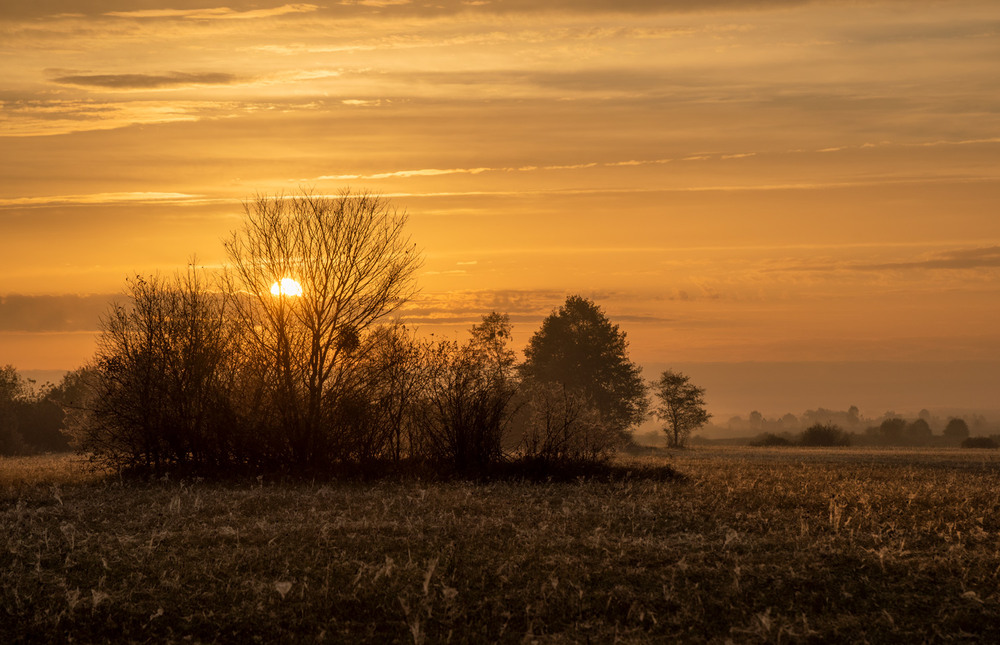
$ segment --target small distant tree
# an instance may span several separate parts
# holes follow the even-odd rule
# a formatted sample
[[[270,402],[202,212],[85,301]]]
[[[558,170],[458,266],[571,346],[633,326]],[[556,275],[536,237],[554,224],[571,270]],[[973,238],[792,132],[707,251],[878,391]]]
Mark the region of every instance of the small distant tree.
[[[781,427],[785,432],[790,431],[799,427],[799,420],[793,413],[787,413],[781,417]]]
[[[641,368],[629,360],[625,333],[608,319],[603,310],[589,299],[575,295],[568,297],[563,305],[544,320],[540,329],[533,335],[525,349],[526,360],[520,369],[524,378],[536,383],[558,383],[588,401],[600,415],[600,420],[616,437],[616,443],[623,444],[630,438],[630,429],[644,420],[648,406],[645,384],[641,376]]]
[[[906,441],[906,433],[907,423],[904,419],[897,417],[884,419],[879,426],[877,435],[881,443],[888,445],[903,445]]]
[[[961,418],[951,418],[947,424],[943,431],[943,435],[948,442],[952,444],[959,444],[970,436],[970,430],[965,420]]]
[[[850,436],[838,426],[834,424],[816,424],[801,432],[799,439],[799,444],[803,446],[818,447],[825,447],[846,446],[850,445]]]
[[[905,433],[907,443],[914,445],[925,445],[931,441],[933,433],[928,422],[923,418],[918,418],[907,425]]]
[[[692,431],[707,423],[711,416],[706,410],[704,396],[705,390],[690,383],[689,377],[679,372],[665,370],[657,381],[652,382],[653,392],[658,401],[654,409],[657,418],[666,423],[664,430],[668,438],[668,444],[672,447],[684,447]]]

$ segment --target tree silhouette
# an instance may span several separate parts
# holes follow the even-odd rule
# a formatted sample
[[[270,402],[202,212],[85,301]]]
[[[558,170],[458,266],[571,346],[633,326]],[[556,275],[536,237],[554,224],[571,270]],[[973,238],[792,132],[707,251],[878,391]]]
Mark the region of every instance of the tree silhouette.
[[[230,435],[235,425],[231,394],[234,388],[233,357],[238,354],[239,341],[227,315],[226,300],[220,294],[208,292],[194,267],[172,280],[138,277],[126,283],[130,304],[113,306],[103,319],[93,373],[88,379],[94,391],[88,405],[88,417],[81,427],[79,443],[107,465],[119,470],[138,467],[155,470],[177,466],[213,469],[227,466],[235,454],[236,438]]]
[[[823,447],[846,446],[850,445],[850,436],[838,426],[834,424],[829,424],[817,423],[804,430],[800,435],[799,440],[800,445],[804,446]]]
[[[666,423],[664,430],[668,438],[668,444],[672,447],[683,447],[692,431],[704,425],[712,417],[705,409],[704,394],[705,390],[692,384],[688,376],[671,370],[665,370],[657,381],[652,383],[653,392],[658,401],[654,410],[657,418]]]
[[[359,351],[364,334],[372,325],[398,309],[414,293],[413,276],[420,263],[419,254],[404,234],[405,214],[397,212],[385,199],[368,194],[344,193],[333,199],[308,194],[291,198],[259,196],[244,204],[245,224],[225,244],[232,266],[228,277],[229,291],[245,295],[237,300],[237,312],[249,337],[249,351],[257,352],[264,375],[263,385],[273,403],[289,460],[321,467],[332,457],[345,457],[345,441],[329,432],[335,425],[333,415],[350,389],[349,380],[362,355]],[[294,279],[301,287],[301,296],[272,295],[272,285],[284,279]]]
[[[600,414],[600,422],[623,442],[629,438],[629,429],[643,420],[648,404],[640,367],[628,360],[626,334],[608,320],[602,309],[589,299],[575,295],[567,298],[563,306],[546,318],[525,349],[526,361],[522,366],[522,373],[526,379],[539,383],[560,383],[568,390],[585,398]]]
[[[949,443],[959,444],[970,436],[970,431],[968,426],[964,419],[960,418],[951,418],[947,424],[943,431],[943,436],[947,439]]]
[[[511,339],[511,326],[507,314],[492,313],[484,317],[481,323],[470,330],[470,338],[465,344],[444,340],[427,347],[424,360],[427,364],[428,378],[424,399],[418,410],[419,439],[424,455],[458,472],[481,472],[502,460],[504,435],[514,412],[511,404],[517,391],[518,384],[515,369],[515,353],[507,347]]]
[[[29,394],[28,384],[12,365],[0,366],[0,455],[9,455],[20,454],[27,449],[19,431],[17,409],[20,404]]]
[[[907,442],[916,445],[921,445],[929,443],[933,434],[929,424],[924,418],[919,418],[907,424],[906,431],[906,438]]]

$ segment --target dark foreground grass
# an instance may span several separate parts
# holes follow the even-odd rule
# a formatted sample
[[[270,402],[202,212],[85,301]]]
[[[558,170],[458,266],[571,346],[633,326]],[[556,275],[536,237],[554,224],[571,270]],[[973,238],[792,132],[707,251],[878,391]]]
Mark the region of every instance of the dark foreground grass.
[[[995,453],[733,449],[689,451],[667,460],[687,477],[664,481],[638,477],[607,481],[535,482],[356,482],[315,484],[168,482],[133,484],[87,479],[73,460],[39,469],[29,460],[0,460],[0,642],[596,642],[711,641],[715,642],[990,641],[1000,633],[1000,461]],[[645,456],[633,464],[637,472],[660,459]]]

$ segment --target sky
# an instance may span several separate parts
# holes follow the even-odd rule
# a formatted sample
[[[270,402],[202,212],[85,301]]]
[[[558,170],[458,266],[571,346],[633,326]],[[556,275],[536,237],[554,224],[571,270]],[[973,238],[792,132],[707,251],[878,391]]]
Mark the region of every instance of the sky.
[[[425,256],[418,295],[403,314],[424,333],[465,329],[491,310],[509,312],[520,345],[570,293],[592,297],[628,335],[631,357],[651,372],[680,364],[707,387],[710,409],[720,414],[756,408],[775,414],[820,406],[869,412],[932,406],[1000,409],[1000,23],[996,0],[945,1],[527,0],[372,0],[302,3],[208,0],[41,0],[0,4],[0,361],[28,370],[73,369],[91,357],[101,314],[129,275],[174,272],[192,260],[213,270],[227,262],[221,241],[240,224],[243,201],[258,194],[337,193],[346,188],[382,193],[409,216],[408,231]]]

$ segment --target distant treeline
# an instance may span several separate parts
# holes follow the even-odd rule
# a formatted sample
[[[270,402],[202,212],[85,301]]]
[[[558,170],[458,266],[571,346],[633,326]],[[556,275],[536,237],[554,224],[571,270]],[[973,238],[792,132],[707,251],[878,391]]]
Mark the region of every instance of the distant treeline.
[[[862,418],[857,407],[852,406],[844,412],[824,409],[810,410],[797,417],[789,413],[775,420],[767,420],[758,411],[751,412],[748,418],[734,417],[729,420],[728,430],[744,433],[743,440],[727,440],[767,446],[795,445],[808,446],[936,446],[995,447],[1000,440],[1000,434],[988,433],[993,429],[982,416],[970,415],[977,431],[974,437],[966,418],[950,417],[945,420],[935,417],[928,410],[922,410],[916,418],[907,419],[889,411],[879,419]],[[757,434],[748,436],[748,430]]]
[[[72,374],[67,376],[57,385],[47,383],[40,385],[20,375],[12,365],[0,367],[0,455],[15,455],[65,451],[70,449],[69,436],[63,432],[67,405],[78,396],[74,389],[77,383]]]

